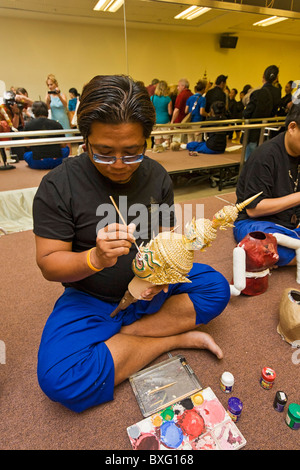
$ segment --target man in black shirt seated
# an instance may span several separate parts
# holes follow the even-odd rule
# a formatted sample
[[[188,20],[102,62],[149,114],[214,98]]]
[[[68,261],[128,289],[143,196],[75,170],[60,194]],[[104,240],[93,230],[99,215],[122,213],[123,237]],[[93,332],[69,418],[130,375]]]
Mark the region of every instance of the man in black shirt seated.
[[[24,153],[24,159],[31,168],[36,169],[51,169],[61,164],[64,158],[68,157],[70,151],[68,146],[61,144],[53,144],[49,145],[45,145],[33,146]],[[54,120],[48,119],[48,109],[46,103],[39,101],[35,101],[32,106],[32,111],[35,118],[27,122],[24,131],[53,130],[63,129],[60,123]],[[51,137],[65,137],[62,134]]]
[[[38,358],[38,377],[41,388],[52,399],[77,412],[113,399],[114,387],[167,351],[179,348],[208,349],[220,359],[224,354],[211,336],[196,329],[197,325],[208,322],[221,313],[228,303],[230,294],[228,281],[220,274],[205,264],[194,263],[189,275],[189,281],[166,285],[152,285],[140,293],[140,299],[112,316],[134,275],[131,267],[141,243],[147,244],[152,236],[152,228],[161,231],[165,226],[169,231],[174,225],[174,201],[171,178],[160,164],[144,155],[147,142],[155,122],[155,110],[146,89],[126,76],[96,76],[84,87],[78,111],[78,126],[86,145],[86,152],[64,162],[44,177],[34,199],[33,212],[37,262],[45,279],[63,284],[65,291],[56,303],[43,332]],[[110,197],[111,195],[123,218],[120,219]],[[157,214],[159,219],[156,227],[152,227],[152,219]],[[144,215],[141,219],[136,215],[139,211]]]
[[[278,237],[277,241],[281,240],[278,246],[279,260],[276,265],[281,266],[296,263],[295,254],[295,248],[300,247],[300,229],[299,225],[300,219],[300,110],[300,104],[294,104],[286,118],[285,132],[264,143],[253,152],[243,167],[236,189],[237,202],[240,202],[262,191],[264,192],[246,207],[239,215],[234,228],[234,235],[237,242],[241,241],[249,232],[260,231],[275,234],[281,234],[291,238]],[[283,239],[286,243],[282,247]]]

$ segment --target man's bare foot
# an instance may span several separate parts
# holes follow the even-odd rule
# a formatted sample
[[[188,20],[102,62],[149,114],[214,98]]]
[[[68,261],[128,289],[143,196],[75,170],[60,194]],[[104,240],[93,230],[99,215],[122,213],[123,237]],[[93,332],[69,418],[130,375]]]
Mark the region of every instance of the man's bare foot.
[[[197,330],[193,330],[182,334],[177,336],[181,336],[182,343],[182,347],[187,349],[191,348],[192,349],[207,349],[217,356],[218,359],[222,359],[224,355],[222,350],[216,343],[212,337],[207,333]]]

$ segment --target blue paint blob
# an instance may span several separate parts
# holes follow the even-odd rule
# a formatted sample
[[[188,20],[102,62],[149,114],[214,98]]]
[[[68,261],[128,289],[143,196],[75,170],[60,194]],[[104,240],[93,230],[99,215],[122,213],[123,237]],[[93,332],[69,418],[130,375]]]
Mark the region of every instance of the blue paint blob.
[[[161,442],[166,446],[170,448],[178,448],[181,444],[183,440],[183,434],[181,429],[177,427],[174,421],[167,421],[162,424],[160,429],[161,433]]]

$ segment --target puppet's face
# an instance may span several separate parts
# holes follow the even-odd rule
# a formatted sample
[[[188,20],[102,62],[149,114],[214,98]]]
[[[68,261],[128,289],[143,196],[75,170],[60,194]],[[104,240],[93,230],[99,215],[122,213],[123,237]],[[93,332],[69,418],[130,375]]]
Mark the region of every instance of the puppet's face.
[[[212,220],[212,226],[215,228],[222,228],[230,226],[233,226],[230,224],[236,220],[238,213],[238,209],[234,206],[225,206],[215,214]]]
[[[146,247],[141,249],[142,254],[138,253],[137,254],[133,261],[132,266],[134,272],[139,278],[146,279],[153,275],[156,269],[162,266],[154,258],[153,252]]]
[[[277,250],[277,241],[275,237],[271,234],[257,231],[249,233],[239,244],[239,246],[243,247],[246,253],[246,269],[251,272],[260,271],[271,267],[275,265],[279,258]]]

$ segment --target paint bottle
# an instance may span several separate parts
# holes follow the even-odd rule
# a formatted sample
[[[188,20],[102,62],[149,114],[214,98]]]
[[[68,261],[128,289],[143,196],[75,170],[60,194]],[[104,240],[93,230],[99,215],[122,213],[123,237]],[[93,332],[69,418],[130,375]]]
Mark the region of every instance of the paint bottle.
[[[220,387],[223,392],[228,393],[232,392],[234,383],[234,376],[229,372],[224,372],[221,377],[220,380]]]
[[[239,420],[242,412],[243,406],[243,402],[242,404],[241,400],[236,397],[230,397],[228,401],[228,413],[233,421],[235,422]]]
[[[264,367],[262,370],[260,382],[261,385],[264,389],[269,390],[272,388],[276,377],[276,374],[274,370],[268,367]]]
[[[282,391],[277,391],[275,396],[273,405],[275,410],[279,412],[283,412],[285,406],[287,402],[287,395]]]
[[[288,408],[287,414],[286,417],[286,422],[289,427],[294,430],[300,429],[300,405],[295,403],[291,403]]]

